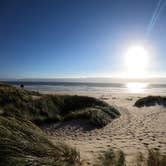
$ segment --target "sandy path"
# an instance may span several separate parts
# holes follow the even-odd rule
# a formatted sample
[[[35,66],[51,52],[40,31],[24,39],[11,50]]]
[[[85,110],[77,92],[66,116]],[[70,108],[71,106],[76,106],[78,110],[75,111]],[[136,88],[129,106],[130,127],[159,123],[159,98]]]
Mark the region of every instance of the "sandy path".
[[[164,152],[166,152],[166,109],[158,106],[145,108],[137,108],[133,107],[134,102],[137,98],[136,97],[131,100],[124,97],[119,98],[115,97],[113,100],[111,96],[106,96],[107,100],[106,101],[111,104],[118,106],[121,112],[121,117],[115,120],[111,123],[105,127],[101,129],[96,129],[91,131],[87,131],[82,129],[78,126],[74,127],[74,125],[67,124],[55,130],[53,126],[45,130],[50,137],[53,142],[59,140],[64,141],[72,146],[77,148],[80,152],[81,158],[87,161],[87,163],[91,166],[93,161],[96,161],[100,154],[101,154],[111,147],[111,148],[115,149],[120,149],[126,154],[127,165],[133,165],[132,163],[135,157],[138,152],[142,152],[146,154],[148,148],[154,148],[159,149]]]

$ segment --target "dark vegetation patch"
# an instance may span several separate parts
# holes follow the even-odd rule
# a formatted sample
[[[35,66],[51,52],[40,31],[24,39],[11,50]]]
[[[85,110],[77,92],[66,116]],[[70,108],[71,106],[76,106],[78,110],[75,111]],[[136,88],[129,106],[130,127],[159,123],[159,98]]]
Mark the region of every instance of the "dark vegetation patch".
[[[141,98],[136,101],[134,105],[134,106],[139,107],[150,106],[161,105],[165,107],[166,107],[166,97],[158,96],[146,96],[148,97]]]
[[[116,109],[108,105],[107,103],[92,97],[81,96],[59,95],[42,95],[38,93],[27,91],[20,88],[16,88],[9,85],[4,85],[0,84],[0,101],[1,115],[6,116],[19,117],[24,119],[29,120],[39,125],[43,123],[55,122],[79,118],[86,118],[90,120],[94,124],[99,127],[102,127],[107,124],[113,119],[121,115]],[[34,96],[38,97],[34,99]]]

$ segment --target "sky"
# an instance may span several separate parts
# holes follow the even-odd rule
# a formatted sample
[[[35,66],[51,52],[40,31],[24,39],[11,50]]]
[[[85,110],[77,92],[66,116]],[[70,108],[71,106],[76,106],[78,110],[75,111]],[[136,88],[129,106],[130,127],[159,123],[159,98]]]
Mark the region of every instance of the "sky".
[[[160,76],[166,74],[166,49],[165,45],[166,41],[166,9],[163,9],[147,36],[147,33],[150,22],[159,0],[0,0],[0,78],[46,78],[69,77],[99,77],[116,76],[124,70],[123,57],[127,49],[132,45],[144,45],[149,51],[151,58],[149,71],[153,74]]]

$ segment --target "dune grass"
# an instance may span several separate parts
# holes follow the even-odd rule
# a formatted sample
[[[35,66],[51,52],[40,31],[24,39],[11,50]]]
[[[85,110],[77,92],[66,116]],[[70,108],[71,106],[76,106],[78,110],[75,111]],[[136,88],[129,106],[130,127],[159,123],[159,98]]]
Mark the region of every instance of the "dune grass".
[[[9,85],[4,86],[0,83],[0,103],[1,113],[3,116],[7,116],[20,117],[24,119],[29,120],[39,125],[42,123],[55,122],[72,119],[73,117],[77,118],[77,117],[81,118],[82,117],[89,119],[92,123],[102,127],[103,126],[108,124],[111,120],[120,116],[119,111],[100,100],[90,97],[85,96],[55,95],[42,95],[38,93],[35,96],[35,92],[30,92],[23,89],[13,87]]]
[[[160,151],[152,149],[149,149],[148,151],[148,155],[146,159],[142,153],[139,153],[136,160],[136,166],[165,166],[166,164],[166,154],[162,154]]]
[[[94,125],[98,127],[103,127],[109,123],[115,118],[116,118],[120,115],[115,108],[110,106],[105,108],[106,107],[101,107],[97,106],[93,108],[90,107],[82,110],[74,111],[76,112],[71,112],[65,116],[64,120],[79,119],[87,119]]]
[[[166,166],[166,154],[162,154],[160,151],[152,149],[150,149],[149,148],[147,157],[140,152],[139,152],[137,156],[132,164],[132,165],[137,166]],[[120,151],[116,151],[112,149],[108,149],[104,154],[99,157],[99,161],[96,161],[97,164],[94,164],[94,166],[126,166],[125,156],[123,152],[124,151],[118,150]]]
[[[166,166],[166,154],[162,154],[158,151],[152,149],[150,150],[149,150],[147,162],[147,166],[153,166],[151,165],[156,166]]]
[[[27,121],[10,117],[4,117],[0,116],[0,165],[3,166],[17,166],[34,165],[57,166],[61,165],[64,166],[75,165],[79,165],[80,161],[80,157],[78,152],[74,149],[67,146],[67,145],[60,143],[56,143],[58,144],[54,145],[50,142],[42,131],[35,125],[29,121]]]
[[[107,150],[101,157],[100,155],[100,160],[95,163],[98,163],[93,166],[123,166],[127,165],[125,163],[125,158],[124,154],[121,150],[117,151],[112,150],[114,149],[111,149]]]
[[[158,96],[146,96],[148,97],[144,97],[139,99],[135,102],[134,106],[139,107],[150,106],[161,105],[165,107],[166,107],[166,97]]]

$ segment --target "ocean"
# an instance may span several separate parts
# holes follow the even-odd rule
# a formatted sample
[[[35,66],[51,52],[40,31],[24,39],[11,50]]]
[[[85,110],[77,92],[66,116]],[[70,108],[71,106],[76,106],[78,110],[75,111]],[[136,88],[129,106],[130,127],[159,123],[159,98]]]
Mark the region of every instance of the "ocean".
[[[15,86],[19,86],[22,84],[24,85],[25,89],[29,90],[42,92],[45,93],[55,93],[53,92],[62,93],[71,93],[69,92],[76,93],[122,93],[139,93],[158,94],[166,94],[166,84],[162,83],[163,84],[156,84],[140,82],[117,83],[111,83],[85,82],[87,83],[81,82],[35,82],[37,81],[33,82],[27,81],[29,82],[23,81],[25,82],[15,81],[11,81],[6,83],[11,84]]]

